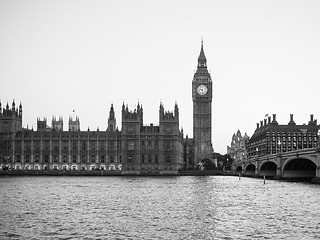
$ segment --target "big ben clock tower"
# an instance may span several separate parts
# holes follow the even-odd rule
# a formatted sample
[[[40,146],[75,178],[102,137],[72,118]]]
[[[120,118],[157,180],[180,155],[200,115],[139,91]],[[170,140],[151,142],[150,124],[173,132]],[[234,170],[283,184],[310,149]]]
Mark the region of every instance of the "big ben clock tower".
[[[207,158],[211,160],[213,151],[211,137],[212,121],[211,117],[212,93],[212,80],[209,72],[208,72],[206,63],[207,61],[204,53],[203,46],[203,42],[202,40],[200,54],[198,60],[198,66],[193,78],[192,85],[193,111],[193,128],[194,150],[194,163],[195,165],[200,161]]]

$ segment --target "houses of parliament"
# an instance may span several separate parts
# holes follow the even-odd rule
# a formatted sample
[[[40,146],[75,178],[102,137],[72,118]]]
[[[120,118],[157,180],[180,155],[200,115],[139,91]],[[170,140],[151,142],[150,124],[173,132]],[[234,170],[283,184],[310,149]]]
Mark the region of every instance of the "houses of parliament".
[[[68,126],[68,131],[63,130],[63,119],[53,117],[50,128],[46,119],[37,119],[37,130],[22,128],[23,111],[22,105],[16,106],[14,100],[9,107],[9,103],[4,106],[0,104],[0,167],[4,169],[27,170],[121,170],[121,173],[137,174],[150,173],[160,174],[171,173],[177,173],[181,170],[195,169],[200,161],[213,158],[212,135],[212,80],[207,68],[207,61],[205,56],[202,42],[196,70],[192,82],[193,116],[193,138],[184,137],[183,131],[179,127],[179,108],[176,102],[172,111],[166,111],[161,102],[159,108],[159,125],[143,125],[143,106],[138,103],[135,109],[131,110],[123,103],[122,108],[121,130],[117,129],[114,106],[111,103],[106,131],[81,131],[79,118],[69,117]]]

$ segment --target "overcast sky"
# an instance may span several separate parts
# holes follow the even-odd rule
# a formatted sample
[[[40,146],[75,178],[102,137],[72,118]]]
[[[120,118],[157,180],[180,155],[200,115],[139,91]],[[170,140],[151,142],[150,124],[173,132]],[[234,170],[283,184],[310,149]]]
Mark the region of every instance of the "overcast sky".
[[[64,129],[67,130],[69,116],[75,113],[80,119],[81,130],[106,130],[110,104],[114,104],[118,127],[121,128],[121,106],[124,101],[132,110],[140,100],[144,109],[144,124],[158,124],[159,103],[163,102],[165,110],[173,111],[176,101],[180,110],[180,127],[192,138],[192,105],[191,84],[200,51],[202,35],[204,40],[204,50],[213,81],[213,126],[212,135],[214,150],[224,154],[234,132],[238,130],[251,136],[256,128],[256,123],[264,119],[265,115],[276,113],[279,124],[288,124],[291,112],[297,124],[308,123],[311,114],[320,121],[320,1],[303,0],[233,1],[194,0],[126,1],[117,0],[99,1],[24,1],[0,0],[0,97],[2,105],[22,102],[23,108],[23,126],[36,129],[36,117],[46,117],[51,127],[52,116],[62,116],[64,120]]]

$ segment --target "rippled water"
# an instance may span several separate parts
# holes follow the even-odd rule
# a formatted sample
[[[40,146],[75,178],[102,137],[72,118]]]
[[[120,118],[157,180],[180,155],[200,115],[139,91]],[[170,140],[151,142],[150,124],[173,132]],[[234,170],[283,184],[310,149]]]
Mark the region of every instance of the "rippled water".
[[[320,186],[306,183],[294,183],[268,180],[265,185],[261,179],[243,178],[239,181],[238,177],[206,176],[197,177],[18,177],[0,177],[0,239],[320,239]]]

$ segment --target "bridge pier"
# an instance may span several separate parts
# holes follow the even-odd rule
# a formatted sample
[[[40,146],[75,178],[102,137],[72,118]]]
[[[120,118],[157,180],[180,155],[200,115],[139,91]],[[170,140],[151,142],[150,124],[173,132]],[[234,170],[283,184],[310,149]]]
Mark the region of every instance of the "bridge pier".
[[[256,177],[260,175],[259,168],[259,163],[258,159],[256,159],[255,164],[256,166],[255,171],[255,175]]]
[[[282,171],[282,158],[281,154],[278,154],[276,160],[277,164],[276,173],[276,178],[281,179],[283,177],[282,174],[283,176]]]
[[[316,177],[320,179],[320,166],[317,166],[316,171]]]
[[[315,150],[317,151],[317,152],[316,156],[317,160],[316,175],[317,176],[315,177],[320,179],[320,149]]]
[[[312,180],[312,182],[319,183],[320,183],[320,147],[316,148],[316,166],[317,164],[316,171],[316,178],[315,176]]]
[[[316,152],[317,164],[316,173],[316,177],[320,178],[320,147],[318,147],[317,149],[316,147]],[[320,142],[320,137],[319,140]]]

